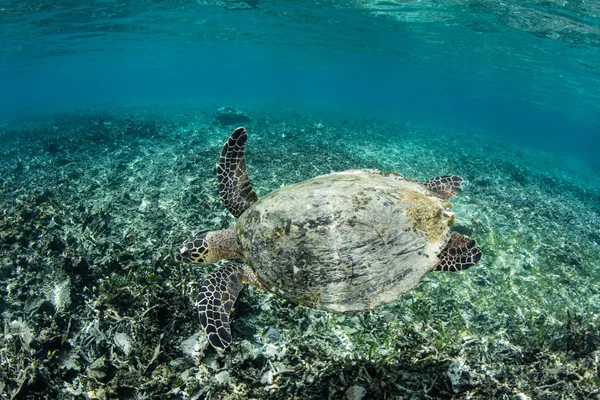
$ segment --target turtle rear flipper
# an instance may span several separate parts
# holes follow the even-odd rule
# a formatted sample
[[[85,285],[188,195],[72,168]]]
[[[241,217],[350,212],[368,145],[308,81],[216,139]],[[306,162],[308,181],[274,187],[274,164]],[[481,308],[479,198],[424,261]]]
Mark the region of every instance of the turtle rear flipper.
[[[463,178],[459,176],[441,176],[433,178],[422,183],[426,187],[436,194],[436,196],[445,200],[449,199],[456,194],[461,191],[461,186],[463,182]]]
[[[433,271],[450,271],[454,272],[466,269],[476,264],[480,259],[482,255],[481,250],[475,246],[475,241],[454,232],[443,251],[439,255],[440,261],[434,266]]]
[[[206,334],[211,345],[217,349],[223,350],[230,346],[232,339],[229,315],[235,302],[237,297],[244,286],[244,274],[242,265],[237,263],[230,263],[220,268],[216,271],[208,275],[201,288],[197,303],[201,324]]]
[[[232,133],[229,139],[224,145],[218,162],[216,168],[220,197],[229,211],[237,218],[259,198],[253,190],[248,178],[245,157],[245,148],[247,140],[247,133],[244,127],[238,127]]]

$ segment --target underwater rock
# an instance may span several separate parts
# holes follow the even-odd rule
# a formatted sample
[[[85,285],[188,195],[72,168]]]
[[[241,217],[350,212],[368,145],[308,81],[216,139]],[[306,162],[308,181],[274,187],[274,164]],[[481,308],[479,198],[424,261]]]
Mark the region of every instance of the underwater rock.
[[[207,337],[202,336],[198,333],[194,333],[194,334],[185,340],[181,342],[180,347],[182,352],[188,356],[192,359],[197,359],[202,356],[203,352],[208,345]]]
[[[226,127],[234,125],[240,125],[245,123],[251,121],[250,117],[244,114],[240,111],[232,107],[222,107],[217,110],[214,122],[213,123],[214,125],[218,125],[221,127]]]
[[[132,343],[130,338],[127,334],[119,332],[114,335],[113,340],[113,341],[117,347],[118,348],[122,351],[125,356],[129,356],[131,352],[132,348]]]
[[[283,359],[286,353],[286,350],[284,346],[277,346],[273,344],[266,344],[264,350],[264,354],[268,359],[277,360]]]
[[[349,400],[362,400],[366,394],[366,390],[361,386],[356,385],[349,387],[347,391],[346,392],[346,398]]]
[[[138,211],[142,213],[145,212],[150,204],[146,199],[143,199],[141,203],[138,208]]]
[[[215,382],[221,385],[224,385],[230,382],[231,379],[230,374],[228,371],[224,370],[215,375],[214,378]]]

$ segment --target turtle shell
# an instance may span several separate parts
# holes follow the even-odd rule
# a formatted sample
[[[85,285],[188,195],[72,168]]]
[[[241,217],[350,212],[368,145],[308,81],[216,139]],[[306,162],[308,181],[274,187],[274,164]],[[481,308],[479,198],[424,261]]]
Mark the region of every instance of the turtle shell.
[[[334,312],[363,311],[396,300],[400,294],[413,289],[423,275],[432,269],[439,260],[438,256],[448,240],[453,219],[452,214],[443,212],[448,205],[419,183],[393,174],[370,170],[350,170],[321,176],[276,190],[255,203],[237,220],[238,240],[244,255],[255,273],[260,286],[293,302],[314,308]]]

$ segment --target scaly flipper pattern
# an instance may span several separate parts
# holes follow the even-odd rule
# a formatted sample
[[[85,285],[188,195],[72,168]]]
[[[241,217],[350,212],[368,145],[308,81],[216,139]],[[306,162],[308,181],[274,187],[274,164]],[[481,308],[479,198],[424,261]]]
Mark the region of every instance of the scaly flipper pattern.
[[[482,254],[479,248],[475,246],[475,241],[454,232],[451,238],[446,246],[439,256],[440,260],[433,269],[433,271],[449,271],[454,272],[466,269],[476,264],[481,258]]]
[[[220,197],[229,211],[237,218],[259,198],[253,190],[248,178],[245,157],[245,148],[248,136],[245,128],[239,127],[234,130],[228,140],[224,145],[218,162],[216,168]]]
[[[230,263],[223,266],[216,271],[208,275],[201,288],[199,296],[196,304],[198,308],[201,324],[208,337],[210,344],[217,349],[224,350],[230,345],[232,338],[229,315],[236,300],[240,292],[244,286],[244,274],[242,265],[237,263]]]
[[[439,176],[441,177],[436,177],[422,183],[425,186],[435,193],[437,197],[441,198],[445,200],[449,200],[453,196],[457,194],[461,189],[461,185],[463,182],[463,178],[456,176]]]

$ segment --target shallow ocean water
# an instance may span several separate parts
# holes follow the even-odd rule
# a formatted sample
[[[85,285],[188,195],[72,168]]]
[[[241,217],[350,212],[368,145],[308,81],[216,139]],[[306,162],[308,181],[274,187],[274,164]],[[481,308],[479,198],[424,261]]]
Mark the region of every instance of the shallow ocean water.
[[[292,2],[279,1],[113,2],[26,2],[0,1],[0,297],[0,319],[4,333],[0,349],[0,398],[363,399],[473,398],[546,399],[600,397],[600,270],[600,172],[596,154],[599,148],[600,26],[597,6],[586,2]],[[173,261],[173,249],[193,233],[230,227],[235,221],[219,200],[214,166],[223,143],[238,123],[248,130],[247,160],[250,179],[259,197],[283,186],[329,172],[355,168],[376,168],[423,180],[448,173],[465,177],[464,190],[451,201],[458,216],[453,229],[476,240],[485,257],[475,266],[461,273],[428,273],[416,289],[369,313],[329,314],[297,306],[253,287],[246,288],[235,305],[232,347],[221,354],[209,347],[201,334],[194,302],[205,275],[219,266],[182,265]],[[247,116],[229,124],[214,123],[220,107],[232,107]]]

